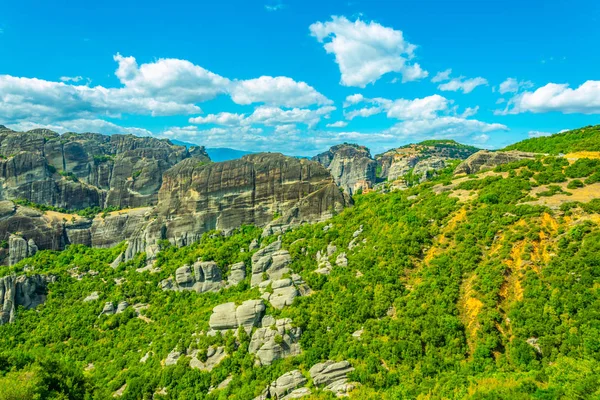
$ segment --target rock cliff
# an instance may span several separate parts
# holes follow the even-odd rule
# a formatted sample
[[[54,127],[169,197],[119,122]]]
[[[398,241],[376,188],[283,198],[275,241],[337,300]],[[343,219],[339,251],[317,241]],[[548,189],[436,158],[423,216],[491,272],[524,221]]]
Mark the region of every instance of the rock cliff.
[[[62,250],[67,244],[82,244],[93,247],[111,247],[127,239],[129,246],[122,259],[129,259],[139,252],[146,252],[150,260],[158,249],[158,241],[166,239],[177,245],[187,245],[197,240],[207,231],[217,229],[226,232],[245,224],[263,226],[270,232],[281,232],[294,225],[327,219],[351,203],[351,199],[339,191],[328,171],[316,162],[288,157],[278,154],[255,154],[236,160],[220,163],[208,163],[197,158],[187,158],[165,172],[157,198],[157,205],[153,207],[142,207],[111,212],[91,219],[52,211],[45,212],[25,206],[16,206],[12,201],[0,201],[0,240],[6,240],[9,248],[0,251],[5,261],[14,264],[38,249]]]
[[[464,160],[479,150],[474,147],[460,144],[451,140],[432,140],[416,144],[412,144],[393,149],[376,156],[379,171],[379,177],[389,181],[393,181],[403,177],[410,172],[422,180],[427,179],[427,174],[446,167],[449,160]]]
[[[468,158],[457,167],[453,173],[458,174],[464,173],[467,174],[474,174],[486,169],[492,169],[499,165],[526,159],[533,159],[536,157],[536,153],[530,153],[518,151],[510,151],[494,152],[485,150],[481,150]]]
[[[371,188],[375,182],[377,162],[371,156],[369,149],[365,147],[351,144],[342,144],[331,147],[329,150],[314,157],[313,160],[320,163],[328,169],[339,187],[343,188],[345,192],[351,195],[358,191]]]
[[[29,309],[34,308],[45,302],[46,296],[47,284],[54,282],[56,278],[54,276],[34,275],[30,276],[22,275],[20,276],[11,275],[0,278],[0,325],[14,322],[16,310],[19,306]]]
[[[34,203],[70,209],[80,209],[97,206],[136,207],[156,204],[163,174],[168,169],[184,159],[192,158],[200,162],[207,162],[211,160],[202,147],[187,149],[182,146],[176,146],[167,140],[129,135],[105,135],[90,133],[79,134],[73,133],[58,134],[49,130],[37,129],[26,132],[16,132],[5,128],[0,130],[0,200],[26,199]]]

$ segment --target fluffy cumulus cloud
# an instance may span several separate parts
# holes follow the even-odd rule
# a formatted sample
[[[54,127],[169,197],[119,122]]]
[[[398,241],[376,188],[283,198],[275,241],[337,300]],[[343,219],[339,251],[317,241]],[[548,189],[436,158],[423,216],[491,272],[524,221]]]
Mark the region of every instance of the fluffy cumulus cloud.
[[[401,121],[381,132],[400,140],[411,138],[445,138],[464,139],[474,143],[483,144],[489,140],[489,133],[508,130],[507,126],[497,123],[489,123],[469,118],[478,113],[479,107],[469,107],[459,114],[457,106],[451,107],[451,101],[440,95],[435,95],[413,99],[399,99],[393,100],[381,98],[370,99],[360,96],[354,95],[346,98],[344,115],[349,119],[360,117],[366,117],[385,112],[388,118]],[[360,108],[364,103],[368,106]],[[348,110],[352,107],[359,107],[359,108]]]
[[[461,91],[466,94],[471,92],[479,86],[488,85],[488,81],[482,77],[470,78],[466,78],[462,76],[460,77],[451,79],[447,82],[441,84],[437,87],[443,91]]]
[[[234,82],[230,91],[231,98],[236,104],[246,105],[254,103],[263,103],[269,105],[289,107],[303,107],[315,104],[320,105],[331,104],[332,102],[313,88],[304,82],[297,82],[290,78],[286,77],[277,77],[263,76],[256,79],[238,81]]]
[[[401,31],[387,27],[375,22],[365,22],[359,19],[353,22],[344,17],[333,16],[330,21],[313,23],[309,28],[311,35],[322,43],[327,53],[333,54],[341,72],[341,84],[347,86],[364,87],[368,84],[375,82],[385,74],[393,72],[401,74],[403,82],[418,80],[427,77],[428,73],[417,63],[413,62],[416,46],[408,42]]]
[[[497,114],[515,114],[527,112],[537,113],[558,112],[569,114],[577,113],[586,114],[600,114],[600,81],[595,81],[589,80],[574,89],[570,88],[568,84],[562,84],[550,83],[533,91],[528,91],[518,94],[508,102],[506,109],[502,111],[497,111]]]
[[[297,82],[287,77],[263,77],[247,80],[233,80],[220,76],[186,60],[174,59],[159,59],[153,62],[139,65],[134,57],[117,54],[113,57],[117,64],[116,75],[122,86],[111,88],[78,84],[80,77],[62,77],[60,82],[31,78],[23,78],[0,74],[0,120],[7,124],[28,121],[47,124],[71,120],[96,119],[109,117],[118,118],[126,114],[157,116],[200,114],[202,110],[198,104],[221,95],[228,95],[238,104],[262,103],[270,106],[299,107],[330,104],[331,101],[304,82]]]
[[[325,106],[315,109],[306,109],[298,108],[286,109],[278,107],[266,106],[258,106],[250,115],[242,114],[236,114],[225,112],[192,118],[188,121],[193,124],[213,124],[223,126],[247,126],[259,124],[260,125],[273,126],[294,124],[303,124],[309,127],[313,127],[320,122],[321,118],[328,118],[331,112],[336,108],[332,106]]]
[[[514,78],[508,78],[500,84],[498,90],[500,94],[512,93],[516,93],[523,89],[528,89],[534,86],[531,81],[519,81]]]

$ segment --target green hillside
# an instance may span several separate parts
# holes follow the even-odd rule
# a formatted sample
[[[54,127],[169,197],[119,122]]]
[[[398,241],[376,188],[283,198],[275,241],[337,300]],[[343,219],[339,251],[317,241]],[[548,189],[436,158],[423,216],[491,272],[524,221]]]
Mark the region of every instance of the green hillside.
[[[564,154],[568,153],[584,151],[600,151],[600,125],[595,125],[573,130],[545,137],[531,138],[506,147],[504,150],[517,150],[529,152],[534,152],[552,154],[556,155],[560,153]]]
[[[147,265],[143,253],[114,269],[108,265],[124,248],[95,249],[75,245],[62,252],[43,251],[11,268],[5,267],[0,276],[10,272],[53,274],[59,277],[50,287],[47,302],[33,310],[19,310],[16,322],[0,326],[0,399],[42,398],[105,399],[118,394],[123,399],[252,399],[283,373],[297,368],[309,378],[308,370],[324,360],[347,361],[356,369],[347,376],[357,387],[349,393],[352,399],[445,398],[494,399],[545,399],[598,398],[600,394],[600,204],[595,176],[600,176],[600,166],[583,159],[570,164],[565,159],[552,157],[500,166],[491,172],[444,182],[429,182],[410,189],[387,194],[373,193],[357,196],[355,205],[324,223],[302,226],[282,235],[282,245],[292,256],[291,270],[301,276],[314,293],[296,298],[293,304],[279,311],[267,303],[267,313],[279,318],[288,318],[302,330],[300,355],[279,360],[268,366],[256,367],[254,355],[247,352],[251,337],[242,330],[214,336],[205,335],[212,308],[219,304],[260,298],[258,288],[250,289],[249,276],[241,284],[212,293],[162,291],[158,284],[184,264],[192,264],[196,259],[215,261],[226,274],[230,265],[243,260],[249,273],[252,240],[260,238],[260,229],[245,226],[229,237],[206,234],[200,242],[179,249],[163,242],[155,264],[159,272],[135,271]],[[210,372],[191,368],[185,355],[173,366],[162,365],[173,349],[196,348],[205,357],[210,346],[224,346],[228,356]],[[331,245],[337,246],[330,259],[347,252],[348,267],[334,266],[330,275],[318,275],[316,255]],[[106,301],[123,302],[148,305],[138,317],[131,307],[121,314],[99,316]],[[310,399],[331,399],[336,397],[309,381]],[[232,379],[228,386],[207,393],[230,375]],[[83,302],[84,298],[96,290],[100,300]],[[273,236],[261,240],[263,246],[276,240]]]

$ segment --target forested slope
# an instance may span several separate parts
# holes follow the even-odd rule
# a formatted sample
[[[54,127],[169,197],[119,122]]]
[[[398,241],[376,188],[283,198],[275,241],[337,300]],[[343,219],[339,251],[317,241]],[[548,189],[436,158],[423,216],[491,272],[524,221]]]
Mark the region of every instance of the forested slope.
[[[0,399],[25,398],[105,398],[254,399],[284,373],[297,370],[303,375],[312,400],[336,397],[310,369],[326,360],[347,361],[351,366],[343,392],[356,399],[411,398],[529,399],[594,398],[600,397],[600,164],[589,152],[584,156],[545,156],[504,165],[470,176],[448,176],[401,191],[355,195],[355,204],[324,223],[303,225],[281,235],[280,247],[289,252],[289,271],[274,279],[270,269],[260,270],[257,254],[278,243],[275,236],[261,238],[261,230],[247,226],[226,237],[211,231],[201,241],[180,249],[163,242],[155,263],[148,268],[144,254],[114,268],[109,266],[124,248],[100,249],[72,246],[61,252],[42,251],[12,267],[5,267],[1,274],[54,275],[45,304],[29,310],[19,309],[14,323],[0,326]],[[213,307],[232,301],[239,308],[244,301],[277,294],[276,279],[289,277],[310,290],[298,294],[290,305],[275,307],[273,301],[265,301],[265,314],[276,320],[291,319],[291,326],[273,340],[280,345],[299,327],[300,355],[284,355],[269,365],[257,365],[257,354],[250,351],[260,326],[215,333]],[[219,291],[199,293],[195,290],[164,290],[164,279],[186,282],[180,268],[200,261],[214,261],[228,282],[235,263],[244,262],[247,276],[238,284],[224,285]],[[192,358],[207,363],[216,347],[227,354],[209,371],[189,365]],[[119,313],[101,315],[107,301],[116,305],[124,301],[131,305]],[[578,151],[580,144],[551,147],[561,153]],[[514,148],[532,152],[527,141]],[[536,146],[534,150],[553,153],[550,147]],[[280,249],[270,260],[288,256]],[[268,285],[253,284],[273,277]]]

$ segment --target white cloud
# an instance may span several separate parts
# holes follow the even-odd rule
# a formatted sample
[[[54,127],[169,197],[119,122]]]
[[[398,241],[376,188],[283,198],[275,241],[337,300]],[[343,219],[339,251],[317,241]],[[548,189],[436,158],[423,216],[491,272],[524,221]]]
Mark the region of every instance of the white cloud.
[[[463,113],[462,112],[461,117],[466,118],[476,115],[479,110],[479,106],[474,106],[476,107],[467,107]]]
[[[497,99],[497,100],[495,104],[502,104],[506,102],[506,99],[502,98],[501,98]]]
[[[192,118],[189,119],[189,123],[196,124],[214,124],[228,126],[238,126],[244,121],[246,117],[244,114],[239,114],[226,112],[222,112],[217,114],[210,114],[204,117],[201,116]]]
[[[278,11],[284,8],[285,6],[285,5],[281,3],[277,3],[275,4],[267,4],[264,6],[266,10],[271,12],[276,11]]]
[[[490,137],[489,135],[485,134],[475,135],[471,140],[471,142],[474,143],[481,145],[486,143],[489,141]]]
[[[245,105],[255,103],[262,103],[273,106],[296,107],[303,107],[315,104],[321,105],[332,104],[332,101],[328,99],[313,88],[304,82],[297,82],[290,78],[286,77],[277,77],[263,76],[259,78],[233,82],[230,92],[233,101],[238,104]]]
[[[528,89],[534,86],[531,81],[519,81],[514,78],[508,78],[500,84],[499,89],[500,94],[512,93],[516,93],[523,89]]]
[[[385,112],[387,113],[388,118],[401,119],[422,119],[433,118],[441,111],[447,110],[449,101],[445,98],[436,94],[429,97],[412,99],[413,100],[403,99],[392,100],[381,98],[375,98],[371,99],[362,97],[353,99],[354,104],[366,103],[373,106],[360,108],[355,110],[345,111],[344,115],[346,119],[351,120],[357,117],[367,117]]]
[[[326,125],[326,127],[333,128],[343,128],[347,126],[349,124],[345,121],[337,121],[333,123],[331,123]]]
[[[448,70],[438,72],[431,80],[432,81],[430,82],[437,83],[449,80],[452,72],[452,69],[446,69]]]
[[[519,94],[509,101],[506,109],[502,111],[496,111],[497,114],[515,114],[527,112],[537,113],[556,112],[561,112],[567,114],[577,113],[586,114],[600,114],[600,81],[589,80],[584,83],[575,89],[570,88],[568,84],[562,84],[550,83],[532,92],[526,92]]]
[[[463,93],[467,94],[474,90],[477,86],[488,85],[488,81],[481,77],[472,78],[466,79],[462,77],[454,78],[447,82],[439,85],[438,88],[443,91],[457,91],[461,90]]]
[[[357,104],[361,102],[365,99],[363,95],[361,94],[354,94],[346,97],[343,106],[345,108],[355,104]]]
[[[548,136],[552,135],[552,133],[540,131],[530,131],[529,130],[528,135],[530,138],[535,138]]]
[[[63,76],[59,79],[63,82],[72,82],[76,83],[84,79],[82,78],[84,77],[80,76],[70,77],[66,76]]]
[[[100,133],[109,135],[116,134],[132,134],[138,136],[152,136],[152,132],[143,128],[131,127],[123,127],[107,121],[99,119],[76,119],[52,124],[47,124],[24,121],[14,124],[9,124],[8,127],[13,130],[25,132],[37,128],[43,128],[52,130],[59,133],[72,132],[87,132]]]
[[[304,124],[311,128],[320,122],[321,118],[327,118],[336,108],[332,106],[326,106],[315,109],[303,109],[299,108],[287,109],[283,109],[278,107],[264,106],[260,106],[255,109],[253,113],[247,116],[244,114],[237,114],[225,112],[192,118],[188,122],[195,124],[214,124],[224,126],[237,126],[259,124],[269,126],[276,126],[282,124]]]
[[[419,98],[412,100],[400,99],[393,101],[387,110],[387,117],[404,120],[415,119],[428,119],[435,118],[438,112],[446,110],[448,107],[448,100],[437,94],[423,98]]]
[[[466,137],[473,134],[478,135],[495,131],[507,131],[508,129],[505,125],[496,123],[488,123],[476,120],[466,119],[461,117],[449,116],[438,117],[438,118],[423,120],[409,120],[398,123],[388,130],[392,134],[403,137],[451,138],[457,138]]]
[[[403,83],[424,78],[429,74],[418,64],[411,61],[414,57],[416,46],[406,41],[401,31],[386,27],[372,21],[368,23],[364,22],[359,19],[353,22],[344,17],[333,16],[331,21],[314,23],[309,28],[311,33],[320,43],[324,43],[324,47],[327,53],[335,55],[335,61],[339,66],[341,74],[341,84],[345,86],[365,87],[368,83],[374,83],[385,74],[392,72],[401,73]]]
[[[115,74],[123,86],[112,88],[93,86],[77,84],[83,78],[63,76],[62,83],[33,78],[21,78],[8,75],[0,75],[0,120],[7,124],[30,120],[46,123],[77,119],[89,120],[109,117],[118,118],[125,114],[160,116],[198,114],[202,112],[198,104],[222,94],[231,96],[234,101],[241,104],[262,103],[272,106],[296,107],[332,103],[327,98],[305,83],[285,77],[264,77],[247,80],[231,80],[213,73],[186,60],[172,59],[159,59],[153,62],[139,65],[134,57],[125,57],[117,53],[114,58],[118,65]]]

